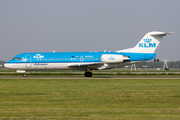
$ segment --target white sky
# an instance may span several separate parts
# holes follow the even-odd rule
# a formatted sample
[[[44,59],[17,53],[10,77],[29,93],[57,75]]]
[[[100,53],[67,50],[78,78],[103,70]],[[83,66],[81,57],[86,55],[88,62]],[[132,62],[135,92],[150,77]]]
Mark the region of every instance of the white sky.
[[[180,45],[179,35],[180,31],[180,0],[104,0],[27,0],[0,0],[0,60],[4,60],[6,61],[12,59],[16,54],[27,52],[50,52],[54,50],[58,52],[64,52],[100,51],[109,50],[114,51],[134,47],[146,33],[152,31],[175,32],[174,34],[164,37],[156,51],[157,56],[160,60],[167,59],[174,61],[180,60],[180,54],[179,56],[180,49],[179,45]]]

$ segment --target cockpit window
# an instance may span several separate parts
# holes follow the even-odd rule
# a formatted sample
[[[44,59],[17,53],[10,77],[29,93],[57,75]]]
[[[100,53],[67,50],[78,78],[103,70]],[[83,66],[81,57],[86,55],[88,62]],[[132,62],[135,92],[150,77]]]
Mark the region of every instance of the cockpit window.
[[[15,57],[11,60],[21,60],[21,57]]]

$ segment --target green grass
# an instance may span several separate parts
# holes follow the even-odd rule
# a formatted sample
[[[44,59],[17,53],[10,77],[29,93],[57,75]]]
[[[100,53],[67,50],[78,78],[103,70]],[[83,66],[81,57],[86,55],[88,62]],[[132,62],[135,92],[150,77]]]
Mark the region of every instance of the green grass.
[[[109,73],[114,72],[118,72],[116,73],[121,72],[138,72],[136,73],[141,72],[157,72],[155,73],[162,72],[173,72],[177,73],[180,72],[180,68],[179,70],[175,70],[174,68],[170,68],[170,70],[157,70],[154,68],[155,69],[149,68],[137,69],[137,71],[131,71],[130,68],[125,68],[127,69],[121,68],[117,69],[112,69],[100,70],[96,70],[94,71],[99,73],[100,72],[104,73],[105,72],[111,72]],[[47,73],[54,72],[60,72],[58,73],[66,72],[70,72],[68,73],[75,72],[84,72],[86,71],[78,70],[38,70],[34,72],[42,72],[40,73],[45,72],[45,73],[49,72]],[[4,68],[0,68],[0,72],[16,72],[16,70],[12,70]],[[33,72],[31,71],[26,71],[29,72]]]
[[[135,119],[150,119],[148,120],[155,119],[180,119],[180,79],[146,79],[142,80],[124,79],[58,79],[4,79],[0,79],[0,119],[32,119],[30,120],[39,119],[50,119],[73,120],[85,119],[92,120],[104,120]]]
[[[91,72],[93,73],[93,77],[180,77],[180,73],[149,73],[151,72],[145,73],[147,72],[135,73],[129,72],[125,73],[117,72],[119,73],[111,72],[103,73]],[[60,72],[62,73],[54,72],[46,72],[48,73],[40,72],[29,72],[27,73],[26,73],[28,77],[84,77],[84,72]],[[23,73],[1,73],[0,71],[0,77],[22,77],[23,75]]]

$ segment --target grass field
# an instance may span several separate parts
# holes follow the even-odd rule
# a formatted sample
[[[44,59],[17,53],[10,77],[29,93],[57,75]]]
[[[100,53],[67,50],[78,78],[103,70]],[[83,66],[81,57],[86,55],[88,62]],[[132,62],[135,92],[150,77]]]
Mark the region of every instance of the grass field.
[[[168,72],[179,73],[180,71],[180,69],[170,68],[170,70],[164,70],[160,69],[162,70],[157,70],[157,68],[144,68],[138,69],[137,67],[137,71],[132,70],[132,71],[129,69],[131,68],[120,68],[116,69],[112,69],[98,70],[93,71],[96,73],[96,72],[99,73],[104,73],[108,72],[110,73],[115,72],[119,73],[118,72],[136,72],[134,73],[138,72],[136,73],[141,72],[154,72],[152,73],[156,72],[157,73],[162,72],[166,72],[170,73]],[[73,73],[79,72],[77,73],[81,72],[83,73],[86,71],[80,70],[57,70],[53,69],[55,70],[37,70],[33,71],[38,73],[39,72],[44,73],[42,72],[48,73],[46,72],[50,73],[55,72],[61,73],[63,72],[67,73],[70,73],[75,72]],[[9,72],[7,73],[12,73],[16,72],[16,70],[12,70],[5,68],[0,68],[0,73],[2,72],[4,73]],[[26,71],[29,72],[34,72],[32,71]]]
[[[72,120],[86,119],[89,120],[108,120],[131,119],[136,119],[140,120],[149,119],[163,119],[161,120],[170,119],[180,119],[180,79],[146,79],[142,80],[124,79],[80,79],[82,80],[74,79],[30,79],[0,79],[0,119],[28,119],[32,120],[37,119],[49,119]]]
[[[180,77],[180,73],[171,72],[167,73],[168,72],[157,73],[153,72],[155,73],[147,72],[149,73],[143,72],[136,73],[130,72],[125,73],[117,72],[113,72],[101,73],[93,72],[93,77],[176,77],[176,78]],[[47,73],[41,72],[34,72],[29,73],[26,73],[28,77],[84,77],[84,72],[60,72],[62,73],[54,72],[56,73],[52,72]],[[4,73],[0,72],[0,80],[1,78],[2,77],[22,77],[24,73]]]
[[[114,69],[112,70],[98,70],[92,71],[93,75],[93,77],[180,77],[180,70],[167,70],[169,71],[161,70],[161,71],[150,69],[138,71],[133,71],[122,69]],[[50,71],[51,70],[47,71],[27,71],[26,73],[28,77],[84,77],[84,72],[86,71],[74,70],[54,70]],[[0,77],[22,77],[23,75],[23,73],[16,73],[16,71],[15,70],[11,70],[7,69],[3,68],[5,69],[0,69]]]

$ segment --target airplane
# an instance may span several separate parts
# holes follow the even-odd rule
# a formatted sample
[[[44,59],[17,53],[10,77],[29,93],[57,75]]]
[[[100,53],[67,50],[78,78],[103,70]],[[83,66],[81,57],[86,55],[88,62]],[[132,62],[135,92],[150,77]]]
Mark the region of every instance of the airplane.
[[[54,52],[56,51],[50,52],[42,52],[26,53],[22,53],[15,56],[12,60],[8,61],[4,64],[4,67],[10,69],[17,70],[18,73],[24,73],[23,76],[26,77],[26,71],[45,70],[83,70],[85,71],[84,76],[87,77],[92,77],[92,72],[89,71],[94,70],[100,70],[117,68],[128,65],[133,64],[144,61],[153,60],[157,61],[156,57],[156,53],[154,53],[160,42],[163,37],[167,35],[172,34],[172,32],[167,33],[163,32],[154,31],[146,34],[135,47],[111,52],[112,51],[96,52]]]

